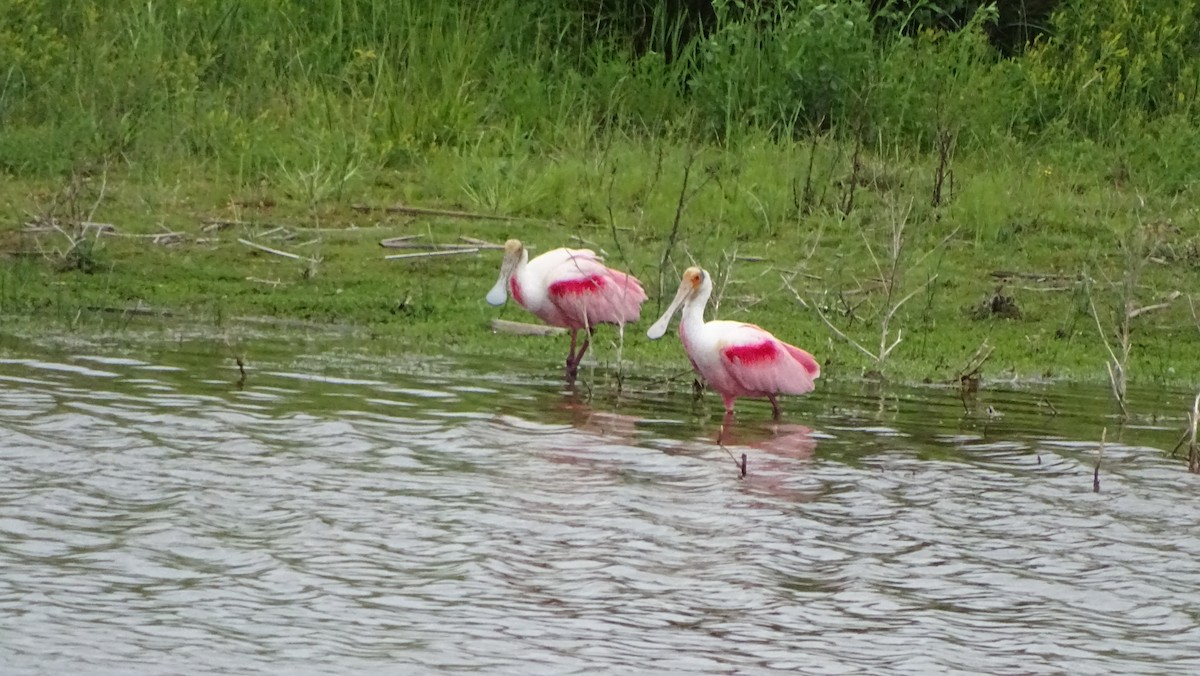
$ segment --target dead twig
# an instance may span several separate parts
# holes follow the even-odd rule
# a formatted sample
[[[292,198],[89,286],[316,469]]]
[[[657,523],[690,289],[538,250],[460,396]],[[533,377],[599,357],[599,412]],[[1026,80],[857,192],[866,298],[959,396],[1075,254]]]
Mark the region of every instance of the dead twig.
[[[238,238],[238,242],[254,249],[275,255],[288,258],[307,262],[313,264],[320,262],[315,259],[261,245],[243,238]]]
[[[427,250],[434,251],[453,251],[468,250],[479,251],[480,247],[464,244],[452,244],[417,242],[395,242],[387,243],[381,242],[380,245],[386,248],[397,249]]]
[[[398,260],[436,257],[478,253],[480,249],[472,247],[459,249],[436,251],[431,251],[419,253],[389,255],[384,257],[385,260]]]
[[[100,306],[91,305],[87,306],[87,310],[94,312],[109,314],[117,314],[124,317],[137,316],[172,317],[176,314],[168,310],[163,310],[157,309],[144,305],[139,301],[135,305],[124,307]]]
[[[238,220],[206,218],[201,220],[202,225],[201,230],[204,232],[211,232],[233,227],[247,227],[251,225],[250,223]]]
[[[1102,436],[1097,453],[1094,469],[1093,478],[1093,492],[1097,493],[1100,492],[1100,486],[1099,471],[1101,462],[1103,455],[1106,438],[1107,429],[1105,427],[1102,432]]]
[[[482,249],[504,249],[503,245],[490,242],[486,240],[464,235],[460,235],[459,238],[462,242],[476,246]]]
[[[244,279],[251,282],[268,285],[274,288],[281,286],[284,282],[278,279],[272,280],[249,276]]]
[[[29,233],[57,231],[61,230],[61,225],[57,219],[53,218],[47,219],[37,218],[24,224],[24,231]],[[94,230],[99,234],[117,234],[117,229],[115,225],[110,223],[103,223],[87,221],[83,221],[76,224],[81,231],[85,233],[89,230]]]
[[[417,239],[423,238],[424,234],[412,234],[414,235],[409,235],[386,238],[380,241],[379,243],[381,247],[390,248],[404,248],[405,244]]]
[[[383,212],[419,216],[438,216],[450,218],[473,220],[495,220],[506,221],[529,220],[519,217],[454,210],[404,205],[381,206],[362,204],[355,204],[350,207],[357,212],[385,211]]]
[[[1181,296],[1181,292],[1176,290],[1171,292],[1166,298],[1164,302],[1138,308],[1132,308],[1128,310],[1128,315],[1129,319],[1135,318],[1145,313],[1170,307],[1174,300]]]
[[[1064,281],[1077,279],[1077,275],[1071,275],[1048,273],[1027,273],[1011,271],[998,270],[990,273],[990,276],[1002,279],[1023,279],[1035,281]]]

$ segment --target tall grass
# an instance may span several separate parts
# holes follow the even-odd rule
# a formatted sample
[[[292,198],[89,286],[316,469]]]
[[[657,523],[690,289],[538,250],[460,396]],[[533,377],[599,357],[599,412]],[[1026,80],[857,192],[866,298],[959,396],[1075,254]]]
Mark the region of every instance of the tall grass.
[[[1064,0],[1047,33],[1016,57],[1003,57],[986,40],[995,12],[985,8],[957,30],[884,30],[863,1],[758,3],[713,0],[716,21],[703,33],[660,12],[649,18],[653,36],[640,42],[609,29],[580,3],[563,0],[500,0],[490,3],[432,0],[246,1],[226,4],[204,0],[9,0],[0,12],[0,171],[18,175],[59,175],[105,161],[154,170],[197,164],[237,175],[246,184],[270,180],[328,186],[327,194],[372,171],[418,166],[432,149],[515,157],[599,153],[613,133],[681,144],[758,142],[761,130],[780,140],[825,133],[858,138],[875,152],[930,151],[950,134],[966,150],[1016,143],[1034,147],[1062,141],[1105,148],[1104,160],[1167,190],[1181,189],[1200,169],[1200,106],[1200,10],[1195,0],[1155,0],[1135,5]],[[619,12],[619,2],[598,5]]]

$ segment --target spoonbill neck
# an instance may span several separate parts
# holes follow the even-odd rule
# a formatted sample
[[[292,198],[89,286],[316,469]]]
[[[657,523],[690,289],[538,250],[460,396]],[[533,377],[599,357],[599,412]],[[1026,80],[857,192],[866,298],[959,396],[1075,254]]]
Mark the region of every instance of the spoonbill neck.
[[[680,326],[682,331],[693,332],[704,325],[704,312],[711,294],[711,289],[705,284],[691,297],[684,303],[681,313]]]

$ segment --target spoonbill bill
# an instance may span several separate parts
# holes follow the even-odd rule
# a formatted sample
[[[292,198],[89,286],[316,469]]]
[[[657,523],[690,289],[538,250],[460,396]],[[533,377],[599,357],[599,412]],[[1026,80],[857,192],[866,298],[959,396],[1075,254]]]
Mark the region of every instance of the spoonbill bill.
[[[664,313],[646,333],[652,341],[664,335],[674,314],[682,305],[682,315],[679,326],[680,339],[694,369],[723,398],[727,418],[733,414],[736,397],[767,398],[771,403],[775,420],[781,416],[776,395],[783,394],[801,395],[814,390],[814,381],[820,374],[820,365],[810,353],[781,341],[765,330],[753,324],[731,321],[704,321],[703,312],[713,290],[711,275],[699,267],[690,267],[684,272],[677,294]]]
[[[499,278],[485,298],[493,306],[503,305],[509,292],[517,303],[548,324],[569,329],[571,337],[570,349],[566,362],[566,379],[573,383],[580,362],[590,343],[591,335],[598,324],[608,323],[620,326],[639,320],[641,304],[648,298],[640,282],[632,275],[610,268],[591,250],[559,248],[546,252],[530,260],[527,250],[519,240],[511,239],[506,242]],[[576,351],[579,330],[585,331],[583,341]]]

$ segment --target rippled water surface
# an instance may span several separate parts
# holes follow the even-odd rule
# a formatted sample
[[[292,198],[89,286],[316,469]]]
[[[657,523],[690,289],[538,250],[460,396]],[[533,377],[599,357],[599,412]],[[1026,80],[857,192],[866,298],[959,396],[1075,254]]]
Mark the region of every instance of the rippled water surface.
[[[595,387],[564,391],[553,370],[536,364],[491,374],[483,364],[335,365],[302,355],[253,369],[240,389],[227,365],[186,347],[136,357],[9,345],[0,350],[0,658],[4,673],[592,673],[610,671],[738,673],[1190,673],[1200,673],[1200,516],[1197,479],[1167,453],[1183,427],[1186,393],[1145,394],[1137,422],[1120,428],[1101,388],[990,389],[965,404],[952,390],[836,387],[787,403],[784,423],[772,423],[765,403],[745,402],[723,440],[734,456],[747,453],[749,473],[744,479],[718,444],[720,402],[697,405],[683,387],[643,382],[618,401],[606,376],[588,374]],[[1108,427],[1097,492],[1092,491],[1098,441]]]

